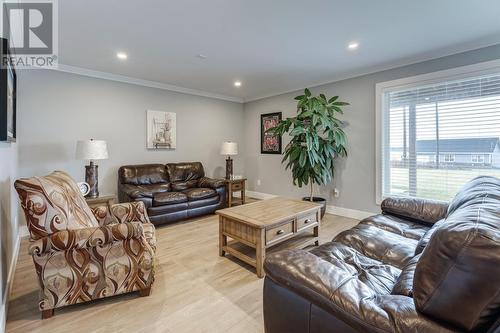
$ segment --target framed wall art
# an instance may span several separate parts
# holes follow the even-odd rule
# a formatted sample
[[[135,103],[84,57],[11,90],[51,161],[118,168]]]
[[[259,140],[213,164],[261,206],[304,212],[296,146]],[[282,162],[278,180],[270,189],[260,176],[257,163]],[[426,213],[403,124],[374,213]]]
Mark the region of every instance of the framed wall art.
[[[147,149],[176,149],[176,113],[163,111],[147,110]]]
[[[273,135],[266,133],[267,130],[276,126],[282,118],[282,112],[275,112],[273,113],[261,114],[261,154],[282,154],[282,140],[281,136]]]

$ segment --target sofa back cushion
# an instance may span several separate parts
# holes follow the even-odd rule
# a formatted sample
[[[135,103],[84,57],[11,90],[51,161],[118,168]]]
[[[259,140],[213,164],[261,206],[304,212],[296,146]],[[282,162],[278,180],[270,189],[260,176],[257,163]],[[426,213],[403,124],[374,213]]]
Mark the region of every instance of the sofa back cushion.
[[[67,173],[60,171],[56,171],[44,177],[35,177],[16,180],[14,185],[19,197],[21,206],[25,214],[28,229],[32,239],[36,240],[47,236],[61,230],[71,230],[99,226],[97,221],[75,182]]]
[[[163,183],[168,183],[169,181],[165,166],[161,164],[145,164],[141,165],[129,165],[123,166],[119,168],[119,179],[120,183],[124,184],[139,185],[149,185]]]
[[[203,165],[199,162],[187,162],[183,163],[170,163],[166,165],[169,178],[172,183],[172,190],[177,191],[184,190],[190,188],[196,187],[199,180],[205,176]]]
[[[492,177],[482,177],[473,180],[464,186],[450,205],[450,212],[445,221],[436,229],[422,253],[416,267],[413,286],[413,295],[416,307],[421,312],[429,316],[449,323],[461,329],[468,331],[474,330],[485,331],[500,315],[500,235],[500,180]]]

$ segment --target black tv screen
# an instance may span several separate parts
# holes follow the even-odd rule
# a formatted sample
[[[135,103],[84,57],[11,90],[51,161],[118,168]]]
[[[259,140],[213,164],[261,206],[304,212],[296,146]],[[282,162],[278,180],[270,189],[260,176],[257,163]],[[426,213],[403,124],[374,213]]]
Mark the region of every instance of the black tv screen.
[[[17,78],[15,69],[9,60],[12,57],[8,47],[8,43],[7,39],[2,38],[2,42],[1,44],[2,48],[1,53],[2,57],[0,67],[0,141],[14,142],[16,139],[16,100]]]

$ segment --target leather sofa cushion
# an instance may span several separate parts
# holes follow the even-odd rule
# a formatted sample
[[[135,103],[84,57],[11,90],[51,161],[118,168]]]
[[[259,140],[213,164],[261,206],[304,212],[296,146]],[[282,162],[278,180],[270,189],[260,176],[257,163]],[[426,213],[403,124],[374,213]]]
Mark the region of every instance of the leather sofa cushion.
[[[184,190],[183,192],[187,197],[189,201],[195,201],[217,196],[218,195],[216,191],[212,189],[208,188],[192,188],[190,189]]]
[[[481,177],[471,181],[457,195],[450,205],[450,212],[445,222],[435,230],[429,242],[423,251],[416,267],[413,288],[414,299],[416,307],[421,313],[452,325],[466,331],[486,331],[500,315],[500,235],[500,180],[492,177]]]
[[[411,259],[403,269],[397,280],[393,287],[391,294],[398,295],[402,295],[410,297],[413,297],[413,285],[414,275],[417,263],[421,255],[417,255]]]
[[[220,204],[221,201],[225,201],[225,199],[222,199],[218,196],[215,196],[204,199],[196,200],[192,201],[188,201],[188,209],[198,208],[203,207],[211,206]]]
[[[153,205],[154,207],[166,205],[176,204],[185,202],[189,201],[187,195],[181,192],[163,192],[161,193],[155,193],[153,196]]]
[[[367,257],[396,267],[402,269],[406,264],[414,255],[415,249],[417,245],[417,240],[409,238],[403,236],[372,225],[358,224],[358,225],[337,235],[333,241],[339,242],[352,248]]]
[[[143,185],[135,185],[125,184],[121,186],[121,190],[125,192],[129,197],[133,199],[144,198],[153,198],[154,193],[166,192],[170,191],[170,183],[157,183],[159,184]]]
[[[166,165],[167,171],[170,181],[175,182],[183,182],[191,180],[198,180],[205,176],[203,165],[199,162],[189,162],[185,163],[170,163]]]
[[[338,242],[330,242],[314,248],[309,252],[312,254],[332,264],[337,269],[342,271],[350,275],[364,285],[377,294],[382,295],[390,293],[397,279],[401,272],[398,268],[375,259],[366,256],[350,247]]]
[[[119,176],[119,180],[121,184],[144,185],[148,185],[162,183],[168,183],[169,181],[166,171],[165,165],[159,164],[144,164],[142,165],[128,165],[120,167],[118,172]]]
[[[380,289],[373,289],[374,281],[383,285],[382,280],[386,277],[390,280],[384,284],[388,287],[395,282],[395,277],[390,274],[390,269],[386,270],[387,275],[381,276],[375,276],[378,272],[375,265],[365,266],[363,270],[358,269],[364,265],[360,263],[352,266],[338,258],[331,258],[329,262],[311,252],[296,249],[279,251],[266,256],[264,267],[267,278],[308,300],[316,306],[320,307],[360,332],[401,332],[410,333],[433,332],[448,333],[457,332],[441,325],[416,311],[413,298],[399,295],[393,295],[386,291],[382,294],[377,293]],[[283,311],[287,310],[287,304],[283,302]],[[371,285],[361,279],[370,280]],[[332,327],[331,332],[337,331]]]
[[[176,182],[172,183],[171,186],[173,191],[182,191],[191,188],[198,187],[198,180],[187,180],[189,181]]]

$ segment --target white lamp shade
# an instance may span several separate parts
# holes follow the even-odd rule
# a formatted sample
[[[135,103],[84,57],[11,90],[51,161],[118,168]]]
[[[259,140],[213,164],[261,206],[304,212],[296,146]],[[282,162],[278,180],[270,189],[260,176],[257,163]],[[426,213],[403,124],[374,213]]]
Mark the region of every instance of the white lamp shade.
[[[100,140],[95,140],[91,139],[89,140],[81,140],[77,142],[76,153],[76,158],[80,160],[96,160],[107,159],[108,157],[107,145],[106,141]]]
[[[222,155],[237,155],[238,153],[238,147],[236,142],[226,141],[227,142],[223,142],[221,146],[220,153]]]

